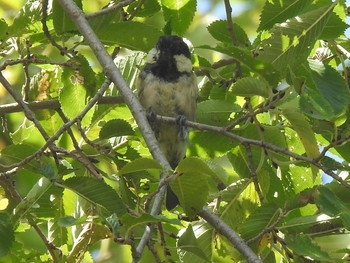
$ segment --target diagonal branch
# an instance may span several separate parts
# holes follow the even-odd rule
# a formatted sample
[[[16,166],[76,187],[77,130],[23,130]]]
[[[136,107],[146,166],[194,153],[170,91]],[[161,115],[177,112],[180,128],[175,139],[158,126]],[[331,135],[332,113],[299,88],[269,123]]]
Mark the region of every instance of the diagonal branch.
[[[58,0],[64,9],[69,15],[79,30],[85,38],[107,75],[114,83],[118,88],[135,119],[148,147],[154,159],[167,169],[161,173],[160,185],[168,174],[166,170],[170,170],[171,168],[168,162],[160,149],[157,141],[149,124],[144,110],[131,90],[110,56],[106,51],[103,45],[89,25],[84,14],[74,2],[70,0]],[[147,244],[151,236],[152,230],[148,225],[135,252],[136,262],[138,261],[146,244]],[[155,198],[150,214],[155,215],[160,213],[163,197],[166,189],[163,185]]]

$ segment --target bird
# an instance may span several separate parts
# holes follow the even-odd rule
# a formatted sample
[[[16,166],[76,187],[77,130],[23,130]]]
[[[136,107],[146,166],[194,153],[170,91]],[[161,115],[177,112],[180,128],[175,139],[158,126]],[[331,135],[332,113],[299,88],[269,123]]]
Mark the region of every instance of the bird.
[[[164,116],[173,117],[177,119],[176,123],[166,123],[150,121],[150,123],[161,150],[165,156],[174,171],[178,164],[185,156],[189,141],[189,129],[183,125],[185,120],[194,121],[196,112],[196,104],[198,93],[198,89],[196,76],[193,71],[191,53],[188,46],[181,37],[174,35],[165,35],[160,37],[155,47],[151,49],[147,55],[145,64],[140,72],[137,83],[137,93],[140,103],[150,116],[155,114]],[[175,208],[179,203],[178,198],[168,184],[166,198],[166,207],[169,211]]]

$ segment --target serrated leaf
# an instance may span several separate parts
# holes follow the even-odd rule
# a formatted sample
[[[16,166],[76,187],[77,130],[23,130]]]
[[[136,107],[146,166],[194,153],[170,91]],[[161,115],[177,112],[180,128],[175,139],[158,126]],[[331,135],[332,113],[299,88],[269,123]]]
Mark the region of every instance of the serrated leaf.
[[[148,17],[153,15],[159,11],[160,11],[161,7],[157,0],[148,0],[146,1],[145,1],[139,10],[136,14],[137,17]],[[136,7],[139,8],[138,4],[136,1],[128,6],[128,11],[129,13],[133,13],[134,10],[135,12]]]
[[[174,32],[180,36],[183,36],[186,31],[190,25],[194,17],[196,10],[196,4],[197,6],[196,0],[173,1],[171,0],[163,0],[165,1],[176,5],[178,6],[174,9],[168,8],[168,7],[164,5],[162,6],[164,18],[167,23],[169,23],[172,30]],[[179,2],[180,4],[178,5],[175,3]]]
[[[170,182],[171,188],[178,198],[182,207],[186,213],[190,218],[194,218],[206,203],[208,197],[209,191],[209,187],[207,181],[207,177],[205,174],[195,173],[185,173],[180,175]]]
[[[132,21],[125,22],[121,22],[109,25],[103,28],[96,33],[100,39],[103,43],[109,45],[113,45],[117,44],[132,50],[139,50],[147,52],[154,47],[159,38],[162,34],[158,29],[154,27],[140,22]]]
[[[161,4],[166,7],[170,9],[176,10],[180,10],[182,8],[187,4],[188,4],[189,1],[192,1],[190,0],[176,0],[178,1],[170,0],[161,0]]]
[[[131,88],[135,85],[137,79],[138,73],[138,71],[134,69],[136,68],[142,64],[145,54],[142,52],[133,52],[135,53],[129,56],[123,57],[117,61],[116,65],[122,74],[124,78]]]
[[[40,21],[42,17],[42,4],[40,0],[28,0],[16,16],[11,26],[9,26],[8,30],[9,34],[8,33],[7,37],[15,37],[15,36],[19,37],[23,35],[23,34],[37,32],[42,30],[42,27]]]
[[[319,195],[318,193],[316,196],[315,201],[321,211],[331,216],[340,216],[340,217],[344,224],[347,229],[350,229],[350,206],[345,203],[340,199],[328,188],[324,186],[322,186],[318,188]]]
[[[63,87],[60,91],[59,96],[59,100],[61,108],[64,113],[68,118],[72,119],[78,115],[86,106],[87,90],[84,84],[84,76],[82,76],[75,71],[69,68],[65,67],[62,73],[62,77],[61,78],[63,83]],[[83,126],[87,126],[90,122],[93,112],[92,110],[83,118],[82,123]]]
[[[350,102],[350,93],[348,88],[341,76],[335,69],[316,60],[309,60],[310,69],[310,73],[312,80],[308,79],[306,83],[305,92],[301,93],[300,105],[303,112],[312,117],[320,119],[328,119],[336,116],[343,112]]]
[[[247,219],[243,224],[240,232],[243,239],[247,240],[254,237],[260,233],[269,226],[276,221],[280,213],[277,207],[273,205],[264,205],[260,207],[259,207],[252,213],[250,215]]]
[[[126,214],[122,216],[121,221],[123,222],[123,226],[129,231],[130,229],[135,227],[138,225],[142,225],[146,223],[155,222],[164,222],[168,223],[182,226],[181,221],[177,219],[169,219],[161,215],[151,216],[153,215],[147,214],[141,214],[143,215],[137,217],[129,214]]]
[[[282,73],[285,73],[287,67],[293,67],[299,65],[297,64],[306,59],[319,36],[323,30],[336,3],[319,8],[303,14],[284,23],[275,26],[272,30],[272,36],[261,43],[263,48],[259,55],[259,58],[265,61],[272,63],[272,65]]]
[[[264,82],[257,78],[253,77],[246,77],[238,80],[233,86],[233,93],[238,96],[249,97],[256,95],[258,95],[266,98],[270,96],[271,95],[271,91],[272,90],[267,87],[266,82]]]
[[[327,261],[331,260],[331,259],[327,253],[328,252],[322,251],[320,247],[313,242],[311,238],[303,234],[298,234],[296,235],[287,235],[285,239],[285,241],[290,248],[296,253],[301,255],[308,256],[314,259],[319,260],[323,260]]]
[[[320,39],[334,39],[341,36],[345,31],[348,27],[348,26],[339,16],[334,13],[332,13],[329,18],[319,38]]]
[[[179,162],[178,166],[176,167],[176,171],[180,173],[194,173],[205,174],[216,177],[216,175],[207,164],[197,157],[187,157]]]
[[[141,158],[132,161],[125,165],[119,172],[120,175],[141,171],[147,170],[149,169],[162,170],[163,168],[158,162],[152,159],[145,158]]]
[[[42,196],[50,189],[53,184],[50,180],[44,177],[41,177],[37,182],[30,190],[24,199],[16,206],[15,211],[15,216],[17,221],[19,218],[24,216],[28,211],[34,207]]]
[[[187,243],[185,238],[179,243],[176,244],[181,250],[179,251],[179,255],[181,262],[203,263],[212,258],[213,252],[213,246],[214,242],[213,229],[209,224],[203,221],[199,221],[191,225],[196,241],[194,247],[192,243],[190,246],[195,249],[198,248],[205,254],[205,259],[197,255],[198,253],[202,254],[203,253],[194,251],[194,254],[190,251],[186,250],[186,244]],[[179,238],[182,239],[182,237]]]
[[[53,23],[55,30],[57,34],[60,34],[68,32],[78,32],[78,31],[74,23],[71,19],[68,13],[66,12],[58,1],[54,1],[52,4],[53,19]],[[77,6],[81,9],[82,9],[82,1],[80,0],[73,0]]]
[[[203,250],[200,247],[194,234],[193,229],[191,225],[189,225],[186,229],[184,233],[182,234],[178,240],[177,245],[177,247],[185,251],[191,252],[192,253],[203,259],[207,262],[210,262]]]
[[[10,165],[21,161],[27,157],[35,153],[39,148],[31,144],[13,144],[15,145],[10,145],[5,148],[1,150],[0,160],[2,164]],[[39,167],[39,166],[36,161],[32,161],[26,165],[28,168],[35,169]]]
[[[77,194],[91,203],[95,205],[102,206],[111,214],[115,213],[119,216],[126,213],[126,209],[119,196],[114,189],[103,181],[90,177],[72,177],[62,182],[63,186],[73,191]]]
[[[215,125],[222,126],[226,124],[228,120],[230,115],[234,112],[238,112],[242,109],[241,108],[238,104],[235,104],[229,101],[217,100],[208,100],[200,102],[197,106],[197,115],[196,117],[197,121],[202,123]]]
[[[107,139],[112,137],[116,137],[130,135],[134,135],[134,131],[131,126],[128,122],[122,119],[116,119],[108,121],[105,125],[104,125],[100,131],[99,135],[100,139]]]
[[[232,44],[233,40],[231,35],[227,28],[227,21],[225,20],[219,20],[212,22],[207,28],[207,29],[212,36],[217,40],[226,43]],[[235,37],[238,43],[243,46],[250,46],[250,42],[248,37],[244,30],[237,24],[233,22],[234,33],[235,31]]]
[[[3,40],[6,36],[6,32],[8,32],[8,26],[6,22],[2,17],[0,20],[0,39],[2,39]]]
[[[307,156],[311,158],[316,158],[319,154],[318,144],[311,126],[307,121],[304,115],[300,111],[296,110],[298,107],[290,107],[286,105],[282,109],[283,114],[288,120],[291,123],[292,127],[297,133],[304,147]],[[318,171],[317,167],[312,166],[313,177],[316,178]]]
[[[72,216],[66,216],[59,218],[58,223],[58,224],[63,227],[68,227],[85,223],[87,219],[87,217],[85,216],[79,218],[75,218]]]
[[[6,255],[9,251],[13,244],[14,240],[14,232],[12,222],[11,222],[9,214],[8,214],[4,212],[0,212],[0,257],[2,257]]]
[[[260,17],[260,22],[259,26],[257,30],[259,31],[263,30],[267,30],[273,27],[274,24],[286,21],[289,17],[290,18],[294,17],[298,15],[304,10],[306,6],[310,5],[312,1],[310,0],[288,0],[282,1],[276,0],[266,1],[266,2]]]

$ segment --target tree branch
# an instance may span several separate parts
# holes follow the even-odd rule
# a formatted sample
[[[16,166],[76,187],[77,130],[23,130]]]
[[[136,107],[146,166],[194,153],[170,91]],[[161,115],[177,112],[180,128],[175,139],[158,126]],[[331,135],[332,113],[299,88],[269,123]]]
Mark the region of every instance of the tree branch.
[[[74,2],[70,0],[58,0],[64,9],[69,15],[90,46],[107,75],[114,83],[122,95],[124,99],[135,119],[149,149],[154,159],[156,160],[168,170],[172,169],[160,149],[157,141],[149,124],[144,110],[131,90],[118,69],[100,41],[89,25],[82,10],[80,10]],[[155,199],[150,214],[153,215],[159,214],[161,207],[163,198],[166,188],[163,186],[155,197]],[[136,249],[136,257],[139,258],[145,246],[148,242],[151,236],[152,229],[147,226],[139,244]],[[167,171],[163,171],[161,175],[160,185],[167,175]]]
[[[52,99],[54,100],[35,101],[27,103],[26,103],[31,110],[44,110],[42,109],[56,110],[60,109],[61,105],[57,99]],[[11,113],[24,111],[23,110],[23,108],[17,103],[12,103],[10,104],[0,105],[0,116]],[[120,96],[108,96],[104,97],[99,97],[97,101],[98,104],[120,104],[124,102],[123,98]]]
[[[263,263],[239,235],[234,231],[224,222],[215,214],[207,208],[205,206],[199,214],[199,215],[214,227],[218,233],[226,237],[233,245],[244,257],[249,263]]]

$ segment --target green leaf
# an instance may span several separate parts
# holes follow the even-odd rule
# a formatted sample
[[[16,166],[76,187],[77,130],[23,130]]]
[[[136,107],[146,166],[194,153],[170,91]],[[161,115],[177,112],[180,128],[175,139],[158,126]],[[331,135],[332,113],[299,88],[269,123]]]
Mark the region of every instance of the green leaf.
[[[87,219],[87,217],[85,216],[79,218],[75,218],[72,216],[63,216],[65,217],[61,217],[58,221],[58,224],[63,227],[68,227],[85,223]]]
[[[101,206],[105,208],[111,214],[115,213],[119,216],[126,213],[126,209],[119,196],[114,189],[103,181],[90,177],[72,177],[62,182],[63,186],[73,191],[77,194],[91,203],[95,205]]]
[[[291,123],[292,127],[297,133],[304,147],[306,153],[308,157],[313,158],[317,157],[319,154],[318,144],[311,126],[308,122],[305,117],[301,112],[297,110],[296,104],[292,102],[292,104],[286,104],[281,107],[283,114],[288,120]],[[317,168],[312,166],[314,179],[316,177],[318,172]]]
[[[96,33],[100,39],[104,44],[110,45],[114,45],[116,44],[127,48],[133,50],[139,50],[147,52],[154,47],[159,38],[162,34],[158,29],[154,27],[140,22],[132,21],[127,21],[109,25],[103,28]]]
[[[339,16],[334,13],[332,13],[329,18],[327,23],[324,28],[319,38],[320,39],[333,39],[341,36],[345,31],[348,27],[348,26]]]
[[[134,69],[141,65],[142,65],[145,54],[142,52],[134,52],[132,55],[123,57],[118,57],[119,60],[118,60],[116,64],[118,68],[122,74],[124,78],[131,88],[135,86],[137,79],[138,75],[138,71]]]
[[[108,121],[105,125],[104,125],[100,131],[99,135],[100,139],[107,139],[112,137],[116,137],[129,135],[133,135],[135,134],[130,124],[126,121],[122,119],[116,119]]]
[[[8,28],[9,28],[6,22],[2,17],[0,20],[0,38],[2,41],[5,37],[6,39],[6,33],[8,32]]]
[[[350,206],[345,203],[340,199],[328,188],[324,186],[320,186],[318,189],[319,193],[316,197],[315,200],[316,204],[317,204],[321,211],[331,216],[340,216],[340,217],[344,224],[347,229],[350,229]]]
[[[179,162],[178,166],[176,167],[176,171],[182,174],[183,173],[196,173],[209,175],[215,177],[216,175],[207,164],[197,157],[187,157]]]
[[[65,67],[63,71],[62,76],[63,87],[59,94],[59,101],[61,105],[61,108],[64,113],[69,119],[73,119],[75,117],[84,109],[86,105],[87,91],[86,87],[84,85],[84,77],[75,71],[69,68]],[[82,123],[83,126],[87,126],[89,124],[92,117],[93,112],[92,110],[83,118]]]
[[[208,197],[209,191],[209,187],[207,181],[207,177],[205,174],[195,173],[183,173],[170,182],[171,189],[172,189],[178,198],[182,207],[186,213],[190,218],[194,218],[206,203]]]
[[[193,229],[191,225],[189,225],[186,229],[184,233],[179,238],[177,243],[177,247],[185,251],[191,252],[192,253],[203,259],[208,262],[210,262],[210,261],[207,257],[207,256],[204,252],[200,247],[197,241],[197,239],[193,231]]]
[[[287,235],[285,239],[285,241],[290,248],[296,253],[301,255],[308,256],[314,259],[318,260],[322,260],[329,261],[330,259],[329,255],[313,242],[311,238],[305,235],[301,234],[296,234],[298,235]]]
[[[75,32],[77,33],[78,31],[74,23],[58,1],[54,1],[53,4],[52,8],[53,16],[53,23],[55,30],[57,34],[62,34],[68,32]],[[77,6],[81,9],[82,9],[82,1],[80,0],[73,0]]]
[[[287,67],[293,67],[298,66],[299,63],[305,61],[316,41],[323,30],[336,3],[334,3],[328,6],[325,6],[301,15],[286,22],[275,26],[272,30],[272,36],[261,43],[263,48],[259,55],[259,58],[265,61],[272,63],[281,73],[285,74]]]
[[[9,214],[8,214],[4,212],[0,212],[0,258],[6,255],[9,251],[13,244],[14,240],[14,232],[12,222],[11,222]]]
[[[10,145],[5,148],[1,150],[0,160],[2,164],[7,165],[13,164],[21,161],[27,157],[30,156],[36,152],[39,148],[31,144],[13,144],[15,145]],[[30,161],[26,166],[31,169],[37,169],[39,166],[37,162],[33,161]]]
[[[153,15],[159,11],[160,11],[161,7],[157,0],[146,0],[141,7],[137,13],[136,11],[136,17],[148,17]],[[134,12],[136,8],[138,8],[139,3],[135,2],[128,6],[128,11],[129,13],[133,13]]]
[[[241,230],[241,235],[244,240],[247,240],[254,237],[260,233],[265,229],[275,222],[278,217],[280,213],[277,207],[271,204],[267,204],[257,208],[247,219],[243,224]]]
[[[294,17],[300,14],[304,10],[306,6],[310,5],[312,1],[310,0],[286,0],[282,1],[276,0],[272,0],[270,1],[266,1],[262,12],[260,18],[260,22],[259,26],[257,30],[259,31],[263,30],[267,30],[273,27],[274,24],[283,22],[290,18]]]
[[[182,236],[185,232],[183,232],[179,239],[180,243],[178,241],[177,245],[181,250],[179,254],[180,260],[181,262],[185,262],[200,263],[208,262],[208,259],[212,259],[214,253],[213,245],[215,241],[214,233],[213,228],[207,223],[201,220],[191,225],[193,234],[194,234],[195,240],[191,237],[191,233],[187,233],[183,238]],[[186,232],[191,231],[186,228]],[[187,240],[186,236],[189,236],[189,239]],[[202,257],[204,252],[205,258]]]
[[[271,95],[271,91],[272,90],[267,87],[266,82],[260,80],[260,79],[253,77],[244,77],[246,78],[239,79],[233,86],[233,93],[238,96],[249,97],[256,95],[258,95],[266,98],[270,96]]]
[[[212,36],[217,40],[225,43],[232,44],[233,42],[232,37],[230,33],[227,29],[227,21],[225,20],[219,20],[212,22],[207,28],[207,29]],[[244,30],[237,24],[233,22],[234,33],[235,31],[235,37],[239,44],[243,46],[250,46],[250,42],[248,37]]]
[[[171,0],[161,0],[161,5],[162,3],[163,7],[167,7],[169,9],[176,10],[180,10],[182,8],[192,0],[179,0],[175,1]]]
[[[141,214],[143,215],[137,217],[129,214],[126,214],[122,216],[121,220],[123,223],[123,225],[128,231],[132,228],[136,227],[137,225],[141,225],[152,222],[164,222],[177,225],[182,226],[181,221],[177,219],[169,219],[161,215],[151,216],[153,215],[147,214]]]
[[[213,125],[222,126],[226,124],[230,116],[233,112],[238,112],[242,109],[241,108],[238,104],[233,103],[229,101],[219,100],[208,100],[200,102],[197,106],[197,113],[196,120],[201,123],[209,124]]]
[[[36,205],[40,198],[42,198],[45,193],[50,189],[53,184],[50,180],[44,177],[41,177],[37,182],[30,190],[26,196],[17,206],[15,210],[15,217],[17,221],[20,217],[22,217],[31,209]]]
[[[335,69],[316,60],[309,60],[311,80],[308,77],[306,84],[306,90],[301,95],[300,105],[303,112],[315,118],[322,119],[328,119],[338,115],[344,111],[350,102],[350,93],[348,88],[341,76]]]
[[[8,29],[8,33],[7,37],[20,37],[24,34],[42,31],[42,26],[40,22],[42,17],[42,2],[39,0],[28,0],[16,16],[12,24]]]
[[[171,27],[173,32],[174,32],[180,36],[183,36],[186,31],[190,25],[194,17],[196,10],[196,0],[185,0],[181,1],[163,0],[162,3],[163,13],[165,21],[169,23]],[[163,2],[169,3],[170,8],[163,4]]]
[[[140,171],[144,171],[149,169],[154,170],[152,169],[158,170],[162,170],[163,168],[158,162],[152,159],[145,158],[141,158],[132,161],[125,165],[119,172],[120,175],[136,172]]]

